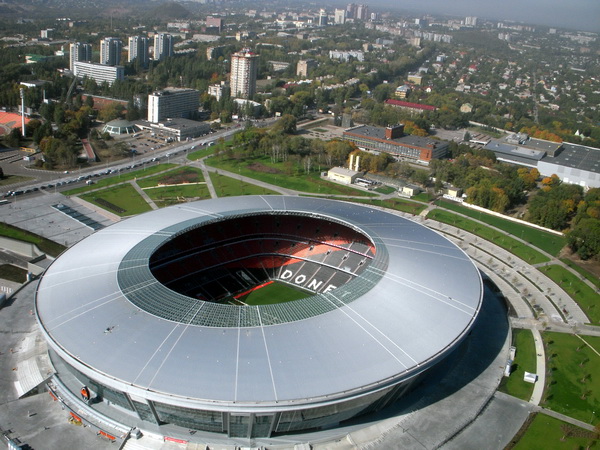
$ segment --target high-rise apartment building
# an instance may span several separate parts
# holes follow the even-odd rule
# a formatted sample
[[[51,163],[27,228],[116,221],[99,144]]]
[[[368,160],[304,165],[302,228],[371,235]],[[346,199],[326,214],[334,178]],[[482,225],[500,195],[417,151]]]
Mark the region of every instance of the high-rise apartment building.
[[[167,88],[153,93],[148,96],[148,121],[155,123],[162,121],[168,118],[192,118],[194,114],[199,109],[199,91],[191,89]]]
[[[70,69],[74,74],[75,68],[75,62],[87,62],[91,61],[92,57],[92,45],[88,43],[75,42],[70,44]]]
[[[334,18],[335,24],[344,24],[345,22],[346,14],[346,10],[342,9],[335,9]]]
[[[320,9],[319,14],[318,21],[318,25],[321,26],[326,26],[328,23],[328,17],[326,12],[325,9]]]
[[[346,11],[346,18],[362,20],[368,20],[369,16],[368,10],[368,6],[363,4],[359,5],[352,3],[347,4]]]
[[[467,16],[465,19],[465,25],[468,26],[476,27],[478,18],[473,16]]]
[[[121,61],[122,42],[120,39],[112,37],[108,37],[101,40],[100,45],[100,64],[111,65],[119,65]]]
[[[154,61],[162,60],[173,55],[174,53],[174,48],[173,37],[171,34],[163,33],[159,33],[154,36]]]
[[[258,64],[258,55],[252,52],[248,48],[236,53],[231,56],[231,73],[230,78],[231,96],[238,98],[251,98],[254,94],[256,90],[256,84]]]
[[[144,36],[131,36],[128,40],[128,62],[132,62],[137,60],[139,65],[143,67],[147,67],[149,60],[149,45],[148,38]]]
[[[353,3],[349,3],[346,7],[346,17],[350,19],[354,19],[356,17],[356,13],[357,5]]]
[[[357,6],[355,18],[358,20],[368,20],[369,17],[368,12],[368,6],[363,4]]]
[[[223,19],[218,17],[208,16],[207,17],[205,23],[206,24],[206,28],[217,28],[219,33],[222,31],[223,27]]]
[[[302,77],[307,78],[312,69],[316,67],[317,66],[317,62],[315,60],[311,59],[306,59],[308,60],[302,60],[298,61],[297,66],[296,74],[298,77]]]

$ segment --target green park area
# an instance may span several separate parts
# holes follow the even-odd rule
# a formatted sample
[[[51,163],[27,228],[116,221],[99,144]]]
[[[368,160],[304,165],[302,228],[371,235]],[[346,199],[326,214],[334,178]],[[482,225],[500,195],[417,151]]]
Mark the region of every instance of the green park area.
[[[390,186],[384,185],[381,186],[376,188],[375,191],[381,194],[388,194],[392,193],[396,191],[396,189]]]
[[[217,147],[211,146],[213,147],[205,147],[195,151],[188,153],[188,154],[187,158],[192,161],[195,161],[202,158],[210,155],[214,153],[216,148],[218,148],[218,145]]]
[[[434,199],[434,196],[431,194],[426,192],[422,192],[410,198],[413,200],[428,203]]]
[[[241,159],[218,157],[213,157],[206,160],[206,164],[236,174],[252,178],[277,186],[302,192],[339,195],[363,196],[367,197],[377,195],[371,193],[325,180],[320,177],[320,171],[312,169],[307,174],[300,165],[290,161],[274,163],[267,157],[263,157],[247,159]]]
[[[4,175],[4,177],[0,179],[0,187],[5,186],[14,185],[12,184],[22,183],[27,181],[32,180],[32,178],[23,176],[13,175]]]
[[[499,387],[500,391],[521,399],[528,402],[532,394],[534,385],[524,381],[524,372],[536,373],[536,361],[535,346],[531,330],[519,329],[513,329],[512,340],[512,344],[516,349],[516,355],[511,370],[511,375],[508,377],[503,377]]]
[[[191,184],[172,186],[168,186],[144,189],[144,191],[155,203],[160,208],[193,200],[209,199],[211,197],[208,188],[205,183],[200,184]]]
[[[563,333],[545,332],[543,337],[546,350],[547,366],[547,371],[545,395],[541,406],[577,419],[587,423],[597,423],[600,419],[596,414],[600,413],[600,358],[600,337],[586,336],[580,337]]]
[[[311,295],[292,286],[278,282],[274,282],[254,290],[243,296],[238,298],[238,301],[247,305],[262,305],[273,304],[297,300]]]
[[[577,427],[539,412],[533,416],[525,432],[516,436],[512,444],[508,445],[505,449],[524,450],[547,450],[551,449],[562,450],[585,449],[597,448],[598,444],[597,434],[593,432]]]
[[[215,191],[218,197],[249,195],[280,195],[278,192],[246,182],[242,180],[233,178],[219,174],[211,171],[210,175]]]
[[[139,170],[128,172],[120,172],[112,176],[98,179],[93,178],[94,184],[76,188],[62,192],[65,195],[76,195],[114,185],[128,181],[148,176],[168,169],[177,166],[174,164],[167,164],[149,163]]]
[[[5,223],[0,223],[0,236],[6,237],[35,244],[41,251],[51,256],[56,257],[66,249],[66,247],[55,242],[44,238],[38,235]]]
[[[542,231],[533,227],[521,224],[479,211],[464,206],[454,202],[443,200],[439,200],[435,202],[439,207],[451,210],[470,217],[507,232],[525,241],[554,256],[558,255],[561,249],[565,246],[567,242],[565,237]]]
[[[600,278],[592,274],[572,261],[565,258],[561,258],[561,261],[567,265],[571,268],[577,271],[581,276],[589,281],[595,285],[597,289],[600,289]]]
[[[582,282],[580,275],[576,275],[559,265],[550,265],[548,266],[540,267],[539,270],[549,277],[565,291],[572,298],[573,298],[586,314],[593,324],[600,324],[600,305],[598,300],[599,296],[595,289]]]
[[[119,216],[131,216],[152,210],[151,208],[130,183],[125,183],[98,191],[88,193],[81,196],[81,198]]]
[[[535,264],[549,261],[549,258],[527,245],[522,243],[503,233],[474,221],[444,210],[436,209],[428,213],[427,218],[439,221],[457,227],[474,234],[499,246],[507,250],[516,256],[531,264]]]

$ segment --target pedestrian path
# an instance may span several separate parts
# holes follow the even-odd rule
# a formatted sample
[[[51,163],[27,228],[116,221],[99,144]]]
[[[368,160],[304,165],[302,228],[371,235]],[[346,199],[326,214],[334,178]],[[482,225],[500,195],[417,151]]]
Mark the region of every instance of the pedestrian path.
[[[135,180],[130,180],[129,182],[131,185],[142,197],[150,206],[153,210],[156,210],[160,208],[156,205],[156,204],[144,191],[144,190],[139,187]]]

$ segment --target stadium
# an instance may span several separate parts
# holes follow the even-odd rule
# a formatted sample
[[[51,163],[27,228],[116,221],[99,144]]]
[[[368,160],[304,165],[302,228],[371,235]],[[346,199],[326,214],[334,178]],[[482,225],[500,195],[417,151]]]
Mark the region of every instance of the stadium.
[[[265,438],[331,427],[356,416],[381,409],[403,396],[427,370],[450,357],[473,327],[482,303],[483,287],[478,269],[462,250],[437,233],[407,219],[371,207],[323,199],[281,196],[246,196],[201,201],[170,207],[127,219],[91,235],[63,253],[49,267],[38,285],[35,313],[47,343],[59,391],[79,400],[82,412],[89,408],[124,426],[164,435],[174,427],[217,433],[230,438]]]

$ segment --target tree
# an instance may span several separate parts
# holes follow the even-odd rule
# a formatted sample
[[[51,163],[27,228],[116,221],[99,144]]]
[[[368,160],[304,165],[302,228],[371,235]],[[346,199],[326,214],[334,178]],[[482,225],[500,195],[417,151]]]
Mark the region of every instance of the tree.
[[[598,256],[600,253],[600,220],[593,218],[584,218],[578,222],[574,229],[567,235],[568,244],[574,252],[575,252],[584,260],[586,260]]]
[[[9,147],[16,148],[20,146],[21,133],[21,129],[19,128],[13,128],[8,135],[4,138],[5,144]]]
[[[273,132],[281,132],[285,134],[295,134],[296,130],[297,123],[297,119],[293,115],[289,114],[285,114],[277,121],[273,127]]]

